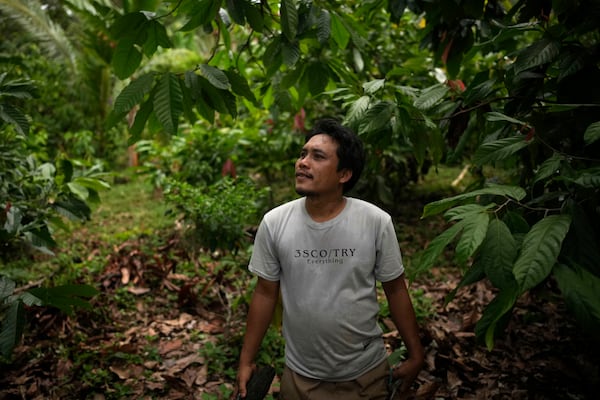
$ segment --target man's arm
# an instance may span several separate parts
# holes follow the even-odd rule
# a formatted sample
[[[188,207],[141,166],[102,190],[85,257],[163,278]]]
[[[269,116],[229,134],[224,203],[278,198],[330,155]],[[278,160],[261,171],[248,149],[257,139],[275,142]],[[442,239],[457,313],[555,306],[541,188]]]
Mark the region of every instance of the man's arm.
[[[254,360],[262,341],[271,321],[279,296],[279,281],[270,281],[259,277],[257,284],[252,297],[248,314],[244,341],[240,356],[239,366],[237,380],[237,391],[243,399],[247,393],[246,385],[252,374],[254,367]]]
[[[404,274],[393,280],[382,283],[389,306],[391,317],[399,332],[408,350],[408,359],[403,362],[400,366],[394,369],[394,377],[402,379],[401,393],[409,390],[413,382],[416,378],[424,363],[424,350],[420,341],[419,330],[413,306],[405,283]]]

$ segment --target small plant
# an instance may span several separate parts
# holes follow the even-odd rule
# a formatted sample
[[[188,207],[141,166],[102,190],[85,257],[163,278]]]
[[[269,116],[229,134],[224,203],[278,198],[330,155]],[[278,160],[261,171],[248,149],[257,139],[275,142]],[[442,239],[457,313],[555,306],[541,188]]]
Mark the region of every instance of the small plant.
[[[219,249],[236,251],[243,247],[244,240],[247,235],[246,228],[250,225],[256,223],[261,199],[266,195],[266,189],[257,189],[253,183],[247,178],[224,178],[209,186],[205,187],[195,187],[185,182],[170,180],[165,191],[166,200],[175,206],[177,210],[181,212],[190,238],[201,246],[208,248],[212,251]]]

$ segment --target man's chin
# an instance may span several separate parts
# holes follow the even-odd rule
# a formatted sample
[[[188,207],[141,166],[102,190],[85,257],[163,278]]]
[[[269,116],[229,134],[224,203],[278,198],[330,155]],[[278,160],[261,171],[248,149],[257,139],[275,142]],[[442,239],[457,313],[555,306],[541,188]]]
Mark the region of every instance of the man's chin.
[[[310,191],[297,186],[295,188],[296,193],[300,195],[301,196],[308,196],[312,194],[312,192]]]

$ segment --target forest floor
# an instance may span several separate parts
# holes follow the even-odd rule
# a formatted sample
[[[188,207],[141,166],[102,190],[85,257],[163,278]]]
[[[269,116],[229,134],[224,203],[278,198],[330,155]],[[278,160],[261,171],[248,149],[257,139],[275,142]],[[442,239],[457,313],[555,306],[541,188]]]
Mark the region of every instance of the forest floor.
[[[231,397],[251,277],[246,271],[244,257],[206,254],[194,273],[182,273],[177,266],[185,256],[180,239],[175,234],[159,240],[148,232],[106,245],[102,238],[81,227],[76,235],[79,242],[63,252],[68,254],[78,247],[78,264],[96,260],[97,269],[79,274],[78,280],[95,285],[101,293],[91,300],[92,308],[68,316],[48,308],[31,309],[25,337],[15,350],[11,364],[0,364],[0,399],[218,399]],[[411,283],[411,291],[421,293],[418,302],[428,301],[434,311],[420,320],[422,340],[426,348],[426,363],[414,386],[413,399],[595,399],[600,389],[600,347],[598,338],[587,338],[580,332],[567,312],[551,282],[521,298],[504,333],[491,351],[475,341],[474,327],[484,307],[494,296],[494,288],[482,282],[459,290],[455,298],[445,306],[445,297],[458,283],[460,276],[456,269],[442,266]],[[407,204],[400,223],[404,227],[400,240],[402,246],[409,249],[424,245],[428,239],[423,232],[436,231],[435,220],[423,228],[418,216],[423,204]],[[268,333],[260,362],[281,366],[281,359],[271,353],[281,353],[281,342],[276,333]],[[394,330],[385,334],[392,351],[400,342]],[[270,397],[277,399],[278,382],[275,378]]]

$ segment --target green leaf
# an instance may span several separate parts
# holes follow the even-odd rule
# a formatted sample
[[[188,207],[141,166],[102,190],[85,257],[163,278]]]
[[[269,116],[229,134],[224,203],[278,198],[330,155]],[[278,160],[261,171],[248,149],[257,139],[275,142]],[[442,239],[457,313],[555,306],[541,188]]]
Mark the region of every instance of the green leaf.
[[[513,267],[513,272],[522,293],[536,286],[548,277],[556,261],[561,250],[562,243],[570,227],[571,219],[570,215],[553,215],[544,218],[537,222],[526,235],[523,241],[521,252]]]
[[[472,87],[467,88],[464,93],[465,100],[464,101],[466,107],[487,98],[493,93],[496,82],[495,79],[491,79],[480,83]]]
[[[150,20],[146,25],[147,38],[142,48],[145,55],[149,57],[153,55],[159,46],[163,48],[168,48],[173,47],[168,37],[165,27],[160,23],[156,20]]]
[[[7,277],[0,275],[0,307],[4,302],[4,300],[13,294],[16,286],[15,282]]]
[[[205,64],[200,64],[200,70],[205,78],[214,86],[219,89],[227,90],[230,89],[230,83],[226,75],[223,71],[218,68]]]
[[[224,71],[231,86],[232,91],[236,94],[244,97],[256,105],[257,104],[257,100],[248,83],[245,78],[234,70],[230,69],[231,70]]]
[[[592,168],[578,171],[578,177],[573,181],[577,184],[585,188],[594,189],[600,188],[600,167],[595,167],[597,168]]]
[[[124,15],[120,17],[114,22],[110,28],[110,33],[113,38],[117,40],[120,40],[125,37],[129,37],[131,38],[135,37],[142,28],[147,23],[148,19],[142,12],[136,11]]]
[[[281,26],[283,33],[289,42],[293,42],[296,38],[298,26],[298,17],[295,0],[281,0],[280,12],[281,18]]]
[[[534,179],[534,183],[547,178],[558,173],[560,168],[563,158],[559,153],[554,153],[553,155],[542,163],[536,172]]]
[[[481,213],[471,214],[463,220],[464,222],[462,234],[455,248],[455,258],[458,264],[464,264],[475,252],[479,247],[485,238],[489,222],[489,215],[485,212],[479,212]]]
[[[500,330],[498,324],[513,307],[518,297],[518,292],[513,289],[508,289],[506,290],[501,290],[493,300],[488,304],[484,310],[481,318],[477,323],[475,329],[475,333],[478,340],[485,342],[487,349],[492,350],[494,346],[494,338]]]
[[[445,219],[449,221],[456,221],[472,217],[473,215],[478,214],[484,213],[491,208],[495,206],[494,202],[486,205],[474,204],[468,204],[460,206],[455,207],[447,211],[444,215]]]
[[[508,116],[499,112],[489,112],[485,114],[486,121],[487,120],[492,122],[499,121],[504,121],[509,122],[520,125],[526,125],[526,123],[524,122]]]
[[[73,182],[78,184],[84,187],[91,189],[95,191],[101,191],[110,189],[110,184],[100,179],[89,177],[82,176],[74,179]]]
[[[350,34],[344,25],[339,16],[334,12],[331,16],[331,35],[333,39],[336,43],[340,49],[345,49],[348,45],[350,38]]]
[[[113,113],[123,115],[131,111],[135,105],[141,103],[145,95],[151,91],[154,81],[155,73],[149,72],[136,79],[132,79],[130,83],[123,89],[117,97],[114,104]]]
[[[262,33],[264,29],[264,19],[261,11],[259,5],[255,5],[258,3],[251,2],[247,2],[244,9],[246,18],[251,28],[257,32]]]
[[[385,79],[376,79],[371,81],[367,82],[362,85],[365,92],[365,94],[373,94],[379,90],[380,89],[384,87],[385,83]]]
[[[164,73],[157,84],[153,107],[156,115],[158,119],[161,123],[166,133],[172,135],[176,133],[178,128],[178,120],[183,110],[183,104],[182,93],[179,80],[177,76],[171,73]]]
[[[370,106],[366,112],[361,122],[361,126],[360,133],[370,134],[374,133],[388,126],[389,126],[391,118],[396,107],[394,103],[386,101],[381,101]]]
[[[600,298],[598,295],[600,292],[600,278],[575,264],[568,265],[557,263],[552,272],[558,284],[567,305],[583,328],[589,333],[597,335],[600,333]]]
[[[181,31],[190,31],[196,28],[207,24],[214,20],[219,10],[221,4],[221,0],[196,0],[194,6],[185,16],[191,16],[190,20],[181,28]],[[232,10],[228,9],[230,15],[233,15]],[[236,2],[227,2],[231,4]]]
[[[370,96],[362,96],[357,99],[353,104],[352,102],[350,109],[349,109],[346,117],[348,121],[355,121],[361,119],[364,115],[368,108],[370,103]]]
[[[511,232],[505,223],[497,219],[493,219],[489,224],[484,241],[482,242],[477,256],[474,261],[474,265],[480,266],[495,287],[501,289],[516,288],[516,281],[512,272],[514,262],[517,256],[518,249]]]
[[[297,42],[291,43],[284,42],[282,44],[281,51],[282,59],[285,65],[289,67],[293,67],[297,62],[300,58],[301,53]]]
[[[245,25],[245,8],[244,6],[247,0],[226,0],[227,11],[235,23],[239,25]]]
[[[8,357],[11,355],[14,348],[20,341],[25,323],[25,315],[22,301],[15,301],[10,303],[5,307],[3,309],[3,317],[0,326],[0,352],[4,357]]]
[[[120,79],[125,79],[134,73],[142,62],[142,53],[135,47],[134,40],[130,37],[124,37],[118,41],[113,54],[112,61],[112,65],[116,76]]]
[[[464,225],[464,221],[460,221],[449,228],[433,239],[424,251],[419,255],[418,260],[417,269],[421,272],[429,270],[442,253],[447,245],[452,242],[462,229]]]
[[[70,191],[82,200],[84,200],[84,201],[88,198],[89,192],[87,188],[75,182],[68,182],[67,185]]]
[[[424,110],[430,109],[432,107],[445,97],[449,90],[448,86],[441,84],[437,84],[423,90],[418,98],[414,100],[414,105],[417,109]]]
[[[142,104],[139,109],[136,113],[134,122],[129,130],[130,136],[128,140],[128,145],[132,145],[138,141],[141,137],[141,134],[145,125],[153,110],[153,98],[150,98]]]
[[[529,69],[552,62],[556,59],[560,52],[560,43],[544,38],[536,42],[535,42],[521,52],[517,57],[515,64],[515,72],[518,73],[523,71]]]
[[[17,130],[21,135],[27,135],[29,132],[29,122],[25,114],[19,109],[7,103],[3,103],[5,104],[0,104],[0,120],[13,124]]]
[[[482,165],[499,161],[509,158],[520,150],[528,146],[530,144],[525,140],[526,136],[514,136],[497,140],[480,145],[473,156],[473,163],[477,165]]]
[[[474,263],[467,271],[460,281],[456,287],[445,296],[444,303],[445,307],[449,302],[453,300],[457,293],[460,288],[470,285],[479,281],[486,277],[481,263]]]
[[[469,201],[479,196],[486,195],[490,195],[508,197],[517,200],[517,201],[523,199],[526,195],[525,190],[518,186],[496,185],[490,185],[489,187],[458,195],[433,202],[427,204],[424,208],[422,218],[437,214],[446,210],[463,201]]]
[[[320,44],[323,45],[327,43],[331,35],[331,16],[327,10],[321,10],[317,19],[317,38]]]
[[[587,127],[585,132],[584,135],[584,140],[586,144],[587,145],[588,145],[600,139],[600,121],[598,121],[591,124]]]
[[[69,315],[73,315],[75,308],[80,308],[91,309],[91,305],[87,299],[91,298],[99,293],[97,289],[89,285],[64,285],[50,288],[39,288],[31,289],[30,293],[40,299],[44,305],[55,307],[59,309],[63,312]]]

